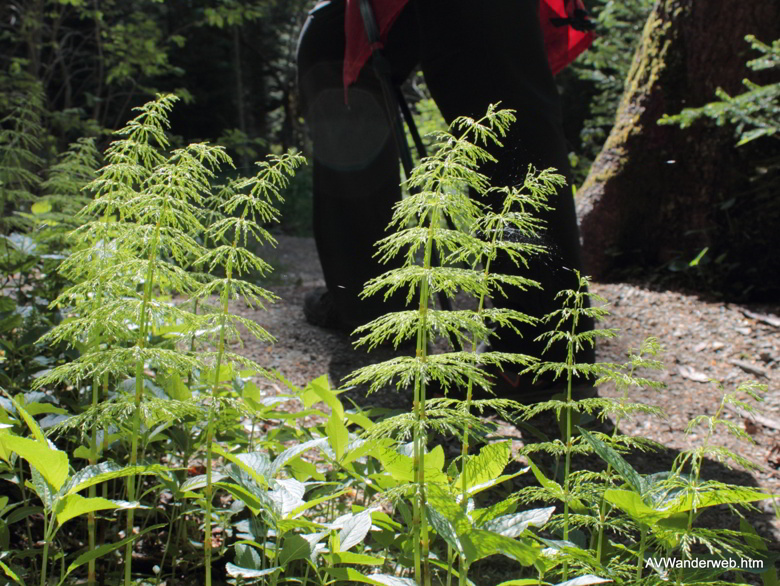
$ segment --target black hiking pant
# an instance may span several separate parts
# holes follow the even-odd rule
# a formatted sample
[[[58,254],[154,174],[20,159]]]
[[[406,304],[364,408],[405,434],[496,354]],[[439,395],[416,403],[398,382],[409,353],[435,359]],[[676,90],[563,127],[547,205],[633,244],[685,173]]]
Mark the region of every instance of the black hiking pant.
[[[298,49],[299,86],[313,142],[314,235],[326,283],[344,324],[357,326],[385,313],[403,308],[403,299],[383,301],[381,294],[367,300],[357,299],[365,282],[390,268],[373,259],[375,241],[385,236],[393,205],[400,197],[399,156],[380,87],[369,61],[356,83],[349,88],[347,104],[342,79],[345,42],[343,0],[333,0],[312,11],[301,32]],[[391,30],[383,52],[391,65],[394,83],[401,84],[419,64],[431,95],[448,123],[461,114],[481,118],[491,103],[501,102],[501,107],[514,109],[518,119],[503,142],[505,147],[489,149],[499,162],[481,169],[496,186],[522,184],[530,163],[539,169],[554,167],[568,176],[569,166],[558,93],[547,61],[538,14],[538,0],[410,0]],[[538,317],[560,307],[554,296],[560,289],[577,287],[573,269],[580,269],[579,238],[571,189],[565,188],[550,202],[555,210],[542,216],[548,225],[541,242],[548,247],[551,254],[533,259],[530,269],[522,269],[523,275],[541,282],[544,291],[508,291],[508,298],[496,297],[493,305],[513,308]],[[532,340],[546,329],[542,326],[526,331],[522,338],[510,332],[500,332],[493,348],[539,356],[544,345]],[[495,271],[516,274],[522,270],[505,260],[494,265]],[[591,362],[592,352],[580,358]]]

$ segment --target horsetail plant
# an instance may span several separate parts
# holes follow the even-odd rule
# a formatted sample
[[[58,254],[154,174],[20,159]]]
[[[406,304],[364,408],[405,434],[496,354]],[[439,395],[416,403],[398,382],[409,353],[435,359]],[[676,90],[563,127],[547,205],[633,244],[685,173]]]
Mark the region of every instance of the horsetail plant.
[[[110,263],[87,262],[79,266],[79,281],[54,302],[59,305],[78,305],[80,301],[92,300],[95,291],[103,291],[100,305],[88,302],[80,313],[49,333],[46,338],[54,342],[112,338],[113,343],[92,348],[73,362],[57,368],[37,381],[38,386],[67,382],[77,385],[82,381],[107,376],[119,382],[131,377],[135,388],[132,404],[131,439],[129,465],[136,466],[144,411],[159,409],[170,410],[178,415],[193,411],[190,405],[167,405],[143,406],[147,367],[163,372],[186,373],[202,367],[202,359],[187,353],[151,345],[150,336],[163,324],[178,324],[184,331],[198,326],[193,315],[159,298],[173,292],[188,294],[198,289],[198,281],[183,268],[207,252],[193,237],[204,230],[198,218],[199,208],[209,194],[213,170],[230,160],[222,148],[198,143],[167,153],[167,115],[177,98],[166,94],[140,108],[138,116],[117,133],[123,137],[113,143],[106,152],[106,164],[89,187],[96,197],[82,212],[90,221],[74,231],[74,237],[94,243],[67,266],[74,267],[78,258],[95,260],[111,249],[112,258]],[[132,542],[125,549],[124,583],[129,586],[131,580]],[[127,497],[132,502],[137,496],[135,477],[129,475],[127,482]],[[133,536],[134,512],[131,508],[127,516],[126,536]],[[107,415],[111,406],[101,405]]]
[[[205,315],[201,327],[206,331],[214,331],[219,340],[216,351],[203,356],[212,358],[214,364],[208,410],[206,447],[205,528],[204,552],[206,585],[211,586],[213,481],[212,474],[213,454],[212,449],[215,433],[215,416],[219,392],[223,382],[233,377],[224,375],[225,362],[238,363],[270,378],[272,374],[243,357],[226,351],[226,341],[241,339],[236,327],[243,326],[257,339],[270,343],[274,342],[274,337],[254,321],[232,314],[229,308],[230,299],[240,298],[250,307],[261,307],[276,299],[272,293],[241,278],[252,271],[264,275],[272,268],[247,248],[249,242],[276,243],[271,234],[260,225],[277,221],[279,214],[272,203],[281,200],[280,192],[288,183],[296,168],[306,160],[300,155],[286,154],[258,163],[261,169],[254,177],[235,181],[224,188],[215,197],[218,210],[225,215],[208,228],[205,235],[217,245],[197,260],[197,265],[206,265],[211,273],[218,267],[224,270],[224,277],[211,280],[202,286],[195,294],[196,299],[219,295],[220,312]]]
[[[529,357],[496,352],[474,353],[478,343],[487,341],[493,332],[486,322],[514,328],[531,319],[518,312],[483,308],[484,298],[507,285],[523,288],[535,284],[525,278],[490,274],[488,261],[498,249],[510,249],[516,259],[535,251],[533,247],[513,246],[500,241],[505,224],[517,222],[529,231],[534,223],[509,211],[480,223],[487,206],[468,196],[469,189],[483,196],[491,189],[488,178],[477,169],[484,163],[496,161],[483,146],[493,143],[498,144],[515,118],[512,112],[491,106],[483,119],[458,118],[447,131],[435,134],[438,150],[415,168],[407,182],[413,195],[396,204],[390,228],[398,231],[378,242],[378,255],[383,263],[402,255],[405,264],[368,282],[362,295],[367,296],[384,293],[385,297],[405,291],[408,305],[417,297],[417,308],[385,315],[355,330],[361,336],[357,343],[372,348],[387,342],[396,346],[413,337],[417,343],[415,357],[402,356],[355,371],[346,384],[368,384],[369,393],[395,383],[397,387],[414,386],[414,411],[380,422],[371,431],[372,436],[385,435],[400,439],[412,437],[414,470],[412,527],[415,577],[420,586],[431,584],[425,454],[429,430],[458,436],[466,443],[470,429],[486,430],[482,422],[471,413],[470,392],[465,411],[456,399],[429,399],[428,390],[436,384],[445,392],[454,387],[470,389],[475,385],[486,390],[492,385],[482,367],[508,362],[528,365]],[[482,300],[479,310],[444,311],[435,308],[434,299],[440,292],[452,297],[459,290]],[[470,343],[472,351],[453,348],[451,352],[428,355],[428,343],[438,335],[463,348]],[[479,409],[491,407],[504,413],[513,403],[502,398],[479,401]],[[460,267],[458,263],[465,259],[487,262],[487,272]],[[469,227],[469,232],[449,228],[444,225],[448,218]],[[465,582],[468,563],[461,553],[460,579]],[[461,487],[467,487],[466,457],[463,457]],[[493,230],[490,248],[479,230]],[[518,189],[506,192],[515,197],[509,208],[522,198]],[[532,196],[533,206],[543,206],[542,199]],[[434,252],[444,261],[438,266],[433,262]]]

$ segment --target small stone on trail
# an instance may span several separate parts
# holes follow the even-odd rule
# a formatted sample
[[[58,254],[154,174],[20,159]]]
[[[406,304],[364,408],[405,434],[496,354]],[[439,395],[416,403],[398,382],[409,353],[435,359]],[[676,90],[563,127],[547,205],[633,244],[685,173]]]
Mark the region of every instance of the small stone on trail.
[[[769,378],[769,375],[766,369],[748,362],[740,360],[730,360],[729,362],[734,365],[749,373],[759,377]]]
[[[694,381],[694,382],[705,383],[709,382],[709,376],[702,372],[698,371],[691,367],[686,365],[681,365],[678,369],[679,374],[684,378]]]
[[[720,342],[713,342],[712,345],[712,349],[715,351],[721,350],[721,349],[725,348],[726,345],[724,343]]]
[[[751,328],[747,327],[739,327],[735,328],[735,331],[745,336],[749,336],[752,332]]]
[[[742,313],[747,317],[754,319],[762,323],[776,327],[780,327],[780,318],[774,315],[769,314],[769,315],[760,314],[750,311],[746,309],[742,309]]]
[[[703,342],[694,347],[694,351],[696,352],[700,352],[708,348],[710,344],[708,343],[710,342]]]

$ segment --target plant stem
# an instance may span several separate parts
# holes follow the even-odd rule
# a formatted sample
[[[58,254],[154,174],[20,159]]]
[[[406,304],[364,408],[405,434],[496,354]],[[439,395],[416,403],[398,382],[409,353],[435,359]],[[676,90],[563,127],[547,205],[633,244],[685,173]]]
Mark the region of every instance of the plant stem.
[[[571,457],[573,444],[572,431],[572,395],[574,359],[574,342],[570,340],[567,350],[567,385],[566,408],[565,457],[564,482],[564,526],[563,537],[564,541],[568,541],[569,527],[570,474],[571,466]],[[566,582],[568,578],[568,562],[565,557],[563,567],[563,581]],[[571,340],[574,339],[577,320],[573,316],[573,321],[571,331]]]
[[[49,531],[50,524],[54,521],[49,519],[47,514],[44,512],[44,540],[42,564],[40,586],[46,586],[47,576],[47,569],[49,545],[50,538]]]
[[[155,228],[152,249],[150,253],[140,317],[139,332],[136,345],[139,355],[136,361],[135,380],[135,399],[131,445],[130,466],[136,466],[138,457],[138,439],[140,435],[141,419],[141,403],[143,398],[144,384],[144,361],[142,353],[146,343],[148,323],[146,313],[151,300],[161,225],[159,219]],[[133,545],[132,541],[125,546],[124,586],[130,586],[132,570],[132,551]],[[130,475],[127,482],[128,500],[133,502],[136,496],[135,475]],[[132,536],[134,524],[134,508],[128,510],[126,529],[126,537]]]
[[[640,547],[638,555],[637,565],[636,570],[636,582],[638,583],[641,581],[644,564],[644,553],[645,555],[647,537],[648,529],[647,525],[643,524],[640,529]]]

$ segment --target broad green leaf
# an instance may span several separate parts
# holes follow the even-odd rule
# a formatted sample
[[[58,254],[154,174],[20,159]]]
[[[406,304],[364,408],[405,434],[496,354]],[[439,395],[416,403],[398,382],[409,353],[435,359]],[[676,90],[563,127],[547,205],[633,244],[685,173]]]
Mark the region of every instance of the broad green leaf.
[[[228,492],[235,498],[243,502],[252,512],[256,516],[260,514],[262,510],[267,510],[268,512],[275,513],[275,508],[272,502],[263,499],[246,488],[236,484],[224,482],[218,482],[213,484],[224,489]]]
[[[459,491],[464,490],[464,478],[466,490],[494,479],[500,475],[508,463],[512,444],[508,441],[489,444],[483,447],[478,455],[470,457],[467,461],[465,468],[454,484],[454,488]]]
[[[399,453],[394,450],[383,450],[377,455],[386,471],[396,480],[402,482],[414,482],[414,462],[413,458]],[[438,448],[442,447],[437,445],[437,449],[432,450],[430,459],[426,453],[425,466],[424,466],[426,482],[430,484],[448,484],[447,474],[442,471],[443,461],[438,455]]]
[[[505,515],[509,515],[513,513],[517,510],[517,503],[510,499],[506,499],[496,503],[489,507],[471,510],[469,514],[475,526],[480,528],[486,523],[492,520]]]
[[[46,200],[42,200],[33,204],[30,209],[33,215],[39,215],[48,213],[52,210],[52,206],[50,202]]]
[[[775,495],[762,492],[746,487],[740,487],[736,486],[727,488],[717,488],[717,490],[707,490],[701,491],[694,495],[689,493],[685,494],[684,498],[679,499],[671,506],[664,509],[664,513],[670,514],[688,511],[695,507],[701,508],[723,504],[729,504],[753,502],[774,498]]]
[[[0,569],[2,569],[6,576],[11,579],[18,584],[22,586],[25,586],[25,581],[14,572],[4,563],[0,560]]]
[[[29,428],[34,438],[41,443],[48,446],[48,443],[43,432],[38,424],[35,420],[20,403],[13,398],[10,398],[12,403],[16,409],[18,414],[21,416]]]
[[[239,567],[231,563],[227,563],[225,568],[229,576],[240,578],[257,578],[274,574],[282,569],[279,567],[270,568],[262,570],[257,570]]]
[[[99,464],[88,466],[84,468],[72,476],[63,490],[63,494],[73,494],[81,491],[88,487],[96,485],[109,480],[137,475],[150,475],[165,474],[169,473],[168,468],[159,465],[143,466],[134,466],[122,467],[112,462],[104,462]]]
[[[286,462],[311,449],[318,448],[322,448],[327,445],[328,441],[327,438],[317,438],[319,439],[310,440],[301,444],[295,445],[285,450],[273,461],[272,470],[272,476],[276,476]]]
[[[342,459],[349,441],[349,433],[341,418],[334,412],[328,420],[326,424],[325,429],[329,443],[336,455],[336,458],[339,462]]]
[[[188,479],[181,484],[180,490],[183,492],[189,492],[199,490],[205,488],[207,485],[207,479],[206,475],[199,475]],[[226,475],[219,472],[212,472],[212,483],[216,483],[228,477]]]
[[[512,474],[499,476],[488,481],[471,487],[467,491],[469,496],[472,496],[482,491],[487,490],[503,483],[527,472],[529,468],[524,468]],[[461,498],[460,494],[458,498]]]
[[[258,551],[253,547],[245,543],[237,543],[235,547],[236,555],[235,561],[237,566],[242,568],[255,570],[262,569],[263,564],[263,560]]]
[[[477,550],[471,541],[469,536],[470,524],[466,516],[459,507],[455,507],[459,510],[459,515],[451,515],[455,519],[449,519],[429,503],[426,507],[428,521],[439,536],[460,555],[465,556],[469,565],[477,559]],[[458,527],[464,528],[463,536],[458,534]]]
[[[381,574],[372,574],[369,576],[363,574],[352,568],[344,568],[324,567],[326,573],[334,578],[338,581],[349,582],[357,582],[369,584],[376,586],[416,586],[416,582],[412,579]]]
[[[657,511],[646,505],[639,494],[633,491],[620,489],[608,489],[604,494],[604,498],[609,502],[618,507],[635,520],[648,525],[653,525],[666,516],[666,513]]]
[[[18,508],[11,512],[6,519],[7,524],[10,525],[25,519],[32,515],[43,513],[44,509],[39,506],[27,506]]]
[[[346,564],[363,565],[373,565],[378,566],[383,564],[385,560],[384,558],[351,552],[343,551],[342,552],[329,554],[324,554],[323,557],[329,564],[338,564],[342,563]]]
[[[372,525],[372,519],[370,510],[365,510],[350,517],[345,521],[339,533],[340,547],[340,552],[345,552],[354,546],[363,541],[370,530]]]
[[[288,518],[277,521],[277,532],[283,535],[301,529],[309,531],[320,531],[326,528],[326,525],[317,523],[302,517],[300,518],[292,519]]]
[[[588,574],[588,575],[581,576],[558,584],[555,586],[589,586],[595,584],[599,584],[613,581],[611,580]]]
[[[319,471],[314,463],[307,461],[299,457],[292,460],[287,463],[287,469],[292,476],[301,482],[305,482],[313,479],[319,481],[325,481],[325,475]]]
[[[36,467],[31,467],[30,470],[31,481],[26,482],[26,486],[32,486],[35,492],[43,504],[46,510],[50,511],[55,504],[58,493],[39,471]]]
[[[121,548],[135,540],[150,532],[168,526],[165,524],[159,524],[146,528],[138,533],[124,538],[118,541],[100,546],[93,550],[88,551],[76,558],[69,566],[60,583],[64,582],[64,579],[73,571],[79,567],[110,552]]]
[[[8,503],[9,497],[5,496],[1,496],[3,497],[0,497],[0,511],[1,513]]]
[[[561,499],[563,496],[563,489],[560,484],[550,479],[548,479],[529,457],[528,460],[532,472],[539,483],[545,488],[555,493],[559,494]],[[576,513],[586,513],[587,509],[583,503],[578,499],[571,499],[569,505]]]
[[[32,416],[43,414],[53,414],[64,415],[68,413],[65,409],[56,406],[49,403],[41,403],[35,402],[25,405],[27,412]]]
[[[507,537],[513,538],[517,537],[523,533],[527,527],[532,525],[539,528],[543,527],[550,518],[555,510],[555,506],[525,511],[499,517],[488,522],[481,528]]]
[[[751,524],[747,520],[740,518],[740,530],[748,546],[759,552],[765,552],[760,555],[766,555],[768,548],[764,540],[758,534]],[[777,570],[774,562],[766,564],[764,564],[765,570],[761,575],[763,586],[778,586],[778,581]]]
[[[637,493],[642,494],[646,493],[646,485],[640,474],[614,449],[586,430],[578,426],[577,428],[585,439],[599,456],[617,472],[623,480]]]
[[[165,384],[163,386],[166,392],[173,400],[186,401],[192,398],[192,392],[189,387],[185,384],[180,375],[173,373],[165,380]]]
[[[340,491],[315,499],[306,502],[291,511],[290,517],[296,517],[307,510],[335,498],[338,498],[348,491],[345,489]]]
[[[0,295],[0,313],[4,313],[13,311],[16,307],[16,301],[10,297],[4,295]]]
[[[6,450],[13,451],[28,462],[31,466],[35,467],[51,486],[57,491],[61,489],[68,475],[69,465],[67,454],[59,450],[51,449],[45,439],[42,442],[16,436],[0,435],[0,442]]]
[[[250,465],[249,465],[236,455],[230,453],[222,449],[220,445],[214,442],[211,447],[212,451],[224,458],[246,472],[260,487],[268,487],[268,480],[263,476],[261,471],[256,470]]]
[[[525,566],[529,566],[533,564],[540,552],[539,548],[534,546],[531,541],[519,540],[510,538],[494,533],[475,528],[469,535],[477,550],[475,558],[477,560],[499,553],[516,561]]]
[[[342,404],[335,393],[331,390],[327,375],[322,375],[310,383],[304,390],[303,397],[304,407],[308,408],[320,401],[324,402],[327,406],[331,408],[332,415],[335,415],[340,420],[344,420],[344,409]]]
[[[268,492],[268,497],[277,504],[283,518],[289,518],[290,514],[299,507],[304,504],[303,498],[306,488],[304,484],[294,479],[291,478],[287,479],[274,480],[274,489]]]
[[[368,430],[376,424],[369,418],[361,413],[345,413],[345,416],[348,422],[357,425],[363,429]]]
[[[58,500],[54,511],[57,519],[58,525],[61,526],[69,520],[88,513],[102,510],[131,509],[138,508],[140,504],[123,501],[118,501],[110,500],[99,497],[89,498],[85,498],[77,494],[70,494]]]
[[[285,536],[282,550],[279,555],[279,565],[285,567],[289,562],[301,559],[308,559],[311,554],[312,548],[307,540],[297,534],[289,534]]]

